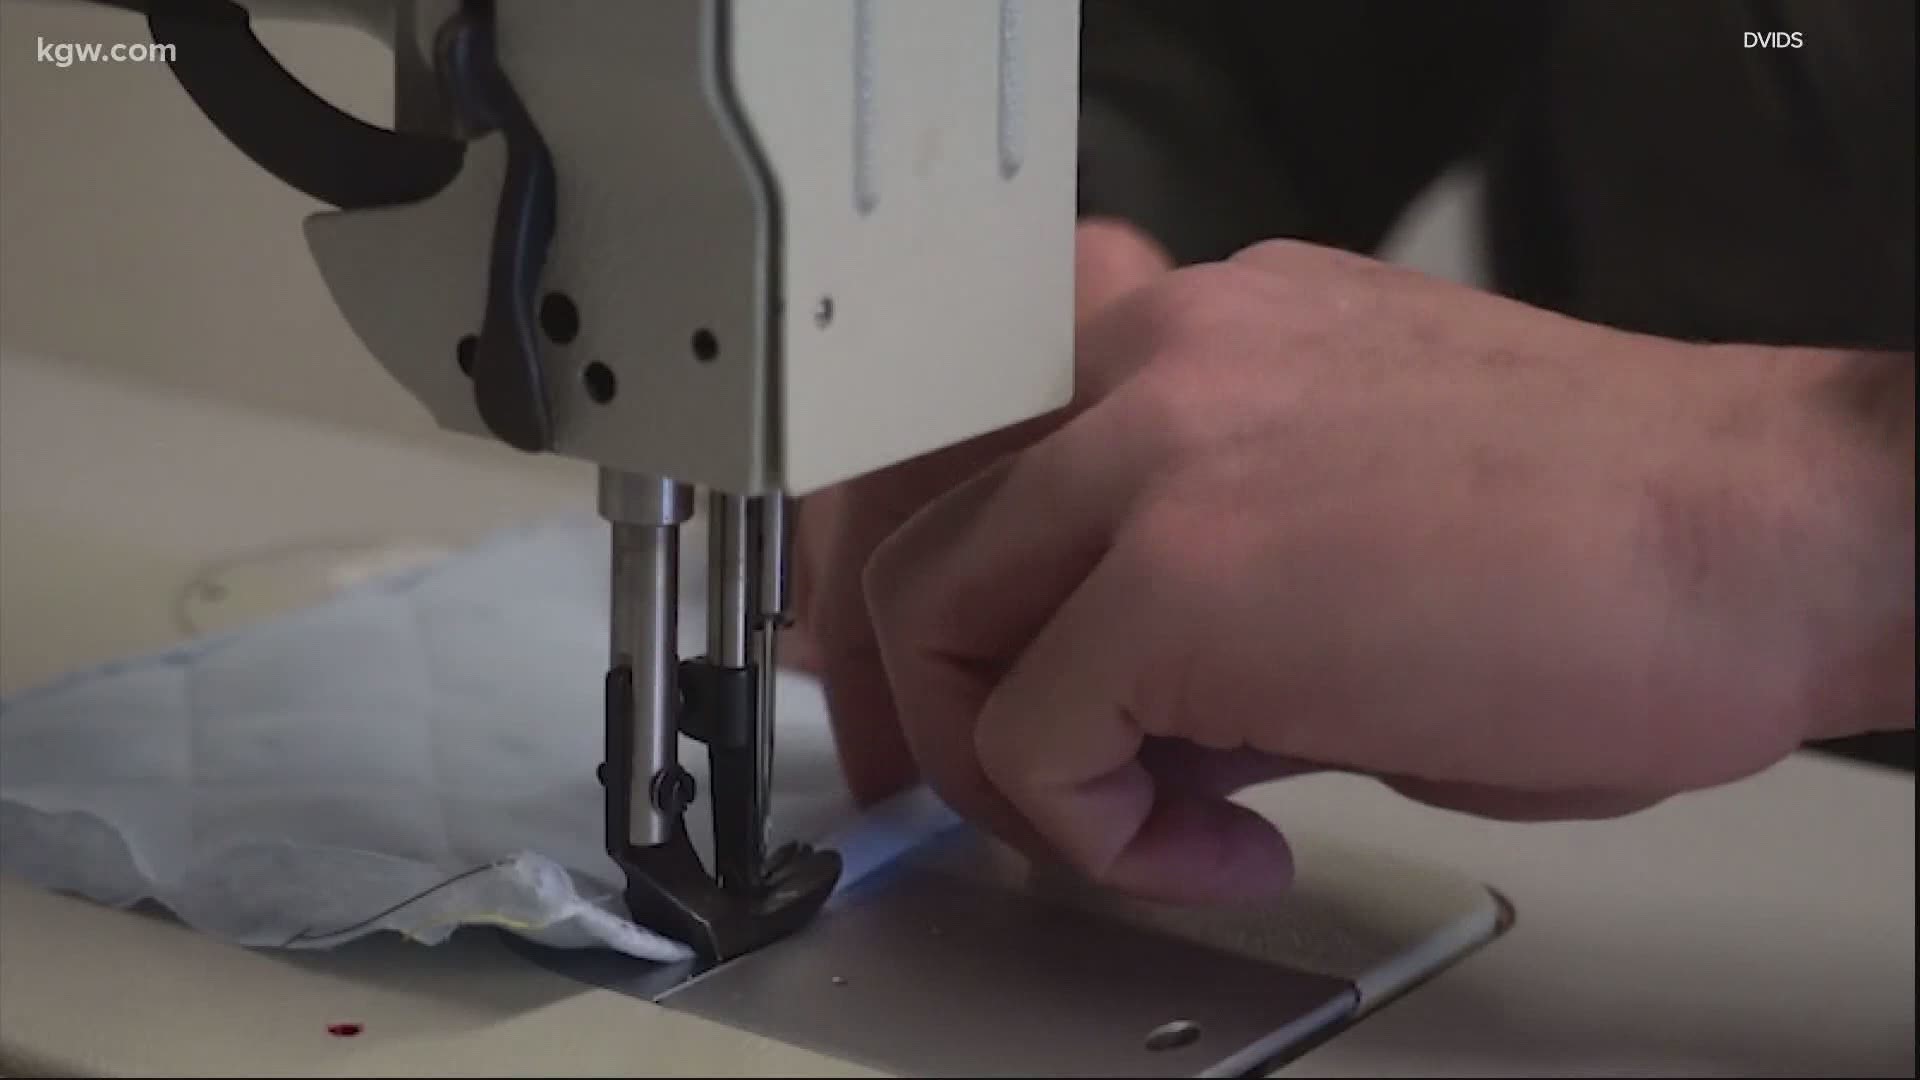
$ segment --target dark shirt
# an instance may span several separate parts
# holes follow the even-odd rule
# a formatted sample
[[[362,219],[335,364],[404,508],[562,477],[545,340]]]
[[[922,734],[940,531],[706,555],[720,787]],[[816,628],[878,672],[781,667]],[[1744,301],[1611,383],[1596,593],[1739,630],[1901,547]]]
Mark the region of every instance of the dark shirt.
[[[1912,350],[1914,313],[1914,3],[1910,0],[1449,0],[1086,0],[1082,9],[1082,212],[1120,215],[1147,227],[1184,263],[1218,259],[1259,240],[1289,236],[1363,252],[1378,248],[1415,196],[1450,166],[1473,162],[1485,171],[1486,256],[1497,291],[1589,321],[1681,339]],[[1913,768],[1913,733],[1846,742],[1843,747]],[[1799,33],[1799,48],[1750,47],[1746,34]]]

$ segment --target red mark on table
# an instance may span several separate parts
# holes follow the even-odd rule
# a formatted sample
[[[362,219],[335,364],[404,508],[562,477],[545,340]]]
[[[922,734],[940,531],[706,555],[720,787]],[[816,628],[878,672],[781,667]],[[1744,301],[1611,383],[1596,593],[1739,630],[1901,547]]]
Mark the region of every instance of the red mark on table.
[[[341,1022],[328,1025],[327,1030],[330,1035],[342,1038],[350,1038],[360,1035],[363,1030],[363,1024],[356,1022]]]

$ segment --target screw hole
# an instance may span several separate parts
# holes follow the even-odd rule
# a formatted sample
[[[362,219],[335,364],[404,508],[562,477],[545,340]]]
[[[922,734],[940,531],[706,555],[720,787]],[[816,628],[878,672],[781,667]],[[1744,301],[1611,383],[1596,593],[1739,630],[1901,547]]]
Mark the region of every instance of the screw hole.
[[[705,363],[713,361],[717,357],[719,350],[719,342],[711,330],[704,328],[700,328],[692,335],[691,346],[695,356],[699,361]]]
[[[817,328],[824,329],[830,325],[833,319],[835,311],[834,299],[830,296],[822,296],[817,302],[814,310],[813,319]]]
[[[540,320],[542,327],[549,339],[558,344],[570,344],[577,336],[580,329],[580,315],[577,307],[570,297],[563,293],[556,292],[547,294],[541,305]]]
[[[459,370],[465,375],[471,378],[477,350],[477,338],[473,335],[468,335],[461,338],[457,344],[456,351],[457,362]]]
[[[1188,1020],[1175,1020],[1157,1027],[1146,1036],[1145,1049],[1157,1052],[1174,1050],[1188,1047],[1198,1041],[1201,1033],[1198,1025]]]
[[[582,374],[585,389],[590,399],[599,404],[606,404],[614,398],[617,392],[617,380],[612,370],[602,363],[596,361],[587,365]]]

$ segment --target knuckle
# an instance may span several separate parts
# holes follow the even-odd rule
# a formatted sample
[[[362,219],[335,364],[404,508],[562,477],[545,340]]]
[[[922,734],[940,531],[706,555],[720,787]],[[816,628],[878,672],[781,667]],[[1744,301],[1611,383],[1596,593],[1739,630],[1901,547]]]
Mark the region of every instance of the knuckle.
[[[1200,648],[1195,634],[1174,632],[1168,625],[1137,670],[1131,696],[1135,720],[1147,735],[1159,737],[1180,737],[1201,745],[1217,746],[1221,741],[1214,730],[1229,719],[1223,716],[1209,717],[1192,709]],[[1167,623],[1185,622],[1172,617]]]
[[[1238,612],[1237,601],[1261,564],[1259,526],[1214,493],[1180,491],[1181,484],[1143,500],[1115,544],[1114,555],[1124,561],[1128,581],[1139,582],[1141,606],[1150,606],[1157,620],[1147,644],[1186,640],[1211,620]],[[1175,655],[1180,651],[1170,646],[1153,650],[1155,655]]]
[[[1153,583],[1156,592],[1168,591],[1177,592],[1184,582],[1180,580],[1192,575],[1195,569],[1190,562],[1192,519],[1188,516],[1157,503],[1141,510],[1129,524],[1117,551],[1138,576],[1128,578]]]
[[[1349,254],[1338,249],[1325,247],[1294,238],[1274,238],[1251,244],[1230,256],[1228,262],[1243,265],[1256,266],[1269,271],[1286,271],[1307,267],[1318,261],[1323,263],[1329,259],[1338,260]]]
[[[1216,327],[1232,314],[1236,306],[1233,301],[1244,289],[1245,270],[1231,264],[1202,264],[1175,270],[1141,292],[1138,300],[1143,332],[1157,345],[1181,344]]]
[[[1205,612],[1218,603],[1234,572],[1224,561],[1221,540],[1207,534],[1221,525],[1214,516],[1160,498],[1133,517],[1108,555],[1120,563],[1119,573],[1138,590],[1136,607],[1154,613],[1150,624],[1135,628],[1138,655],[1148,660],[1137,673],[1150,679],[1183,667]]]
[[[1302,329],[1376,327],[1405,311],[1404,303],[1411,297],[1429,294],[1443,283],[1403,266],[1362,253],[1295,240],[1272,240],[1255,244],[1232,255],[1228,262],[1259,283],[1269,307],[1286,307],[1300,320]]]
[[[1230,264],[1257,270],[1270,279],[1276,276],[1309,283],[1323,278],[1330,272],[1370,272],[1388,267],[1382,261],[1348,250],[1291,238],[1279,238],[1257,242],[1237,251],[1226,261]]]
[[[1077,850],[1063,853],[1069,863],[1087,885],[1097,889],[1119,891],[1123,883],[1117,870],[1119,861],[1117,853],[1112,854]]]
[[[1216,392],[1218,380],[1210,377],[1204,360],[1196,358],[1190,363],[1160,368],[1130,385],[1126,404],[1130,429],[1138,434],[1160,471],[1177,470],[1204,456],[1207,448],[1214,442],[1222,419]]]
[[[1010,796],[1016,796],[1025,786],[1026,772],[1019,742],[1007,725],[989,722],[978,723],[972,730],[971,737],[975,759],[983,775],[997,788]]]
[[[1077,364],[1081,395],[1091,400],[1103,399],[1146,373],[1168,367],[1187,367],[1218,349],[1215,345],[1248,315],[1248,296],[1257,286],[1257,274],[1227,263],[1193,265],[1169,273],[1133,293],[1114,316],[1090,327],[1082,336]]]
[[[915,575],[909,571],[914,558],[914,538],[904,531],[880,543],[858,569],[860,586],[867,614],[873,625],[887,637],[911,636],[933,603],[928,583],[933,580],[930,575]]]

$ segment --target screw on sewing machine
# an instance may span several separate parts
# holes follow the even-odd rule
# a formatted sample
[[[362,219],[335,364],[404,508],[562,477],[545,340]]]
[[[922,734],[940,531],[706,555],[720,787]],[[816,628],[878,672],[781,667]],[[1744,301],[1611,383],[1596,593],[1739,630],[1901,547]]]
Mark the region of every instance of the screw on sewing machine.
[[[695,800],[697,793],[697,783],[692,775],[676,765],[656,773],[651,783],[651,796],[655,806],[663,813],[671,815],[681,815]]]
[[[1147,1036],[1144,1043],[1146,1050],[1160,1052],[1181,1049],[1192,1045],[1200,1039],[1201,1031],[1200,1026],[1191,1021],[1182,1019],[1169,1022],[1153,1029]]]

